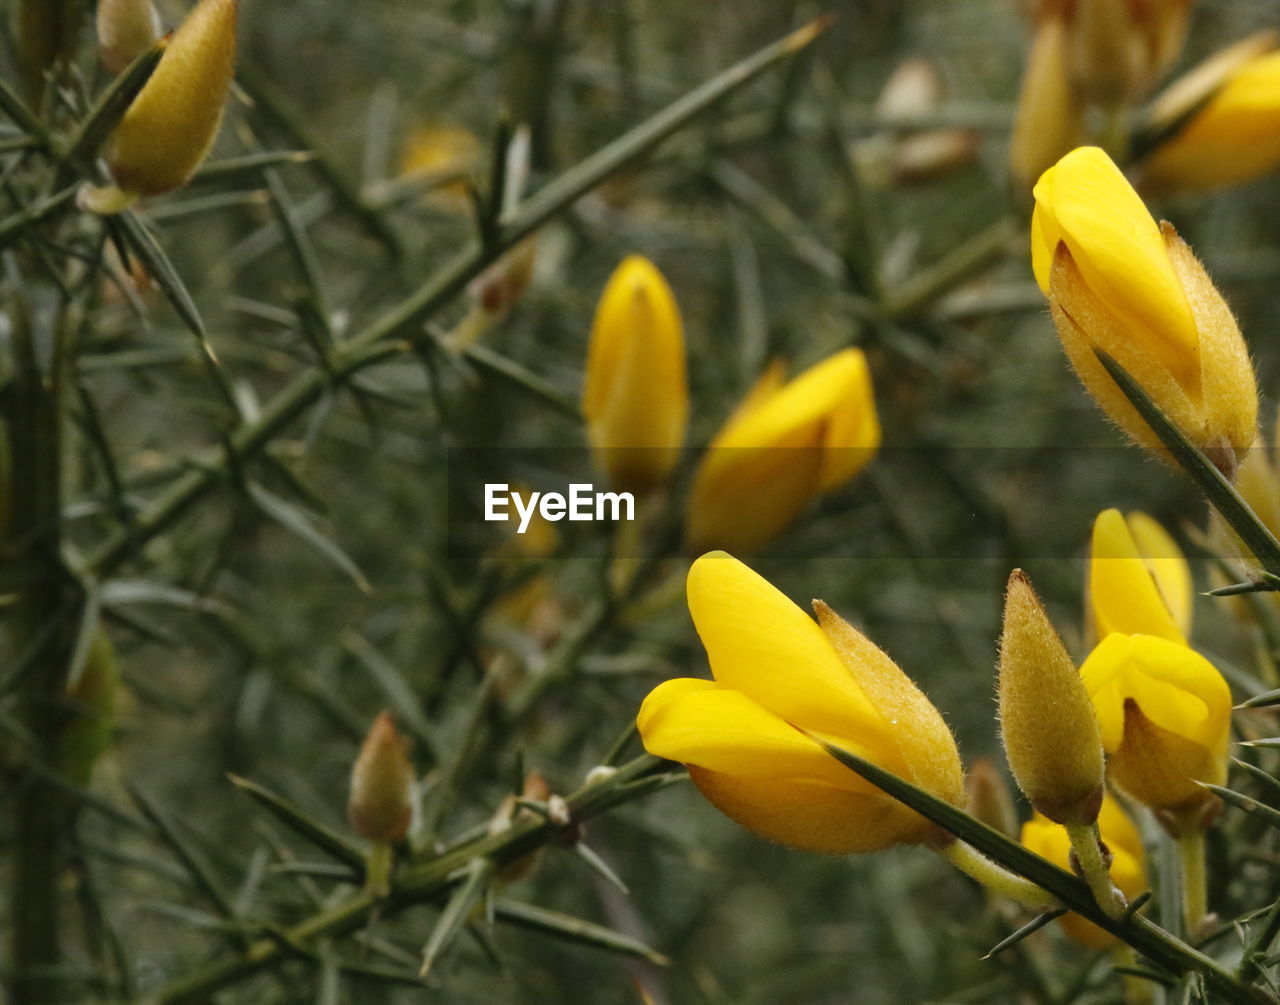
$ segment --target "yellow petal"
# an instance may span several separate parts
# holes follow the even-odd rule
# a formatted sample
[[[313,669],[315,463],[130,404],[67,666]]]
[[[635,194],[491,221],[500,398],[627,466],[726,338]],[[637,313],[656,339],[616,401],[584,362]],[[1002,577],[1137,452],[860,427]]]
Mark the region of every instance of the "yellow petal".
[[[1022,80],[1010,143],[1010,166],[1012,174],[1022,193],[1028,191],[1039,176],[1062,156],[1078,145],[1083,129],[1082,106],[1069,82],[1065,56],[1065,23],[1062,17],[1049,17],[1040,22],[1033,38]]]
[[[620,264],[609,279],[598,306],[590,337],[582,408],[598,464],[617,484],[644,487],[662,481],[676,464],[688,419],[688,395],[683,327],[673,293],[658,269],[644,257],[632,254]]]
[[[1153,183],[1167,189],[1204,190],[1245,182],[1275,170],[1280,164],[1280,52],[1258,57],[1238,68],[1176,134],[1158,146],[1146,164],[1144,176]]]
[[[1094,523],[1089,570],[1089,590],[1097,634],[1103,639],[1112,632],[1155,635],[1176,642],[1186,641],[1165,602],[1149,567],[1129,525],[1117,509],[1109,509],[1100,514]],[[1183,588],[1187,595],[1176,602],[1189,604],[1190,581]],[[1149,538],[1153,535],[1150,527],[1144,524],[1143,533]]]
[[[822,474],[823,452],[817,440],[819,428],[799,429],[798,435],[815,437],[810,442],[768,447],[710,448],[699,464],[685,514],[686,549],[694,554],[715,548],[746,555],[758,551],[784,531],[816,497]]]
[[[723,553],[712,553],[699,558],[690,569],[687,585],[689,610],[706,649],[714,678],[721,686],[741,692],[778,717],[806,729],[870,747],[885,730],[885,721],[861,690],[818,625],[782,593],[742,563]]]
[[[691,765],[689,775],[707,800],[737,823],[769,839],[804,851],[837,855],[878,851],[897,844],[922,842],[936,835],[936,828],[902,804],[878,791],[855,792],[808,780],[747,778],[714,772]]]
[[[1198,372],[1198,335],[1190,307],[1174,272],[1158,227],[1143,203],[1110,158],[1097,147],[1084,147],[1073,150],[1045,173],[1035,187],[1036,215],[1033,225],[1033,265],[1042,290],[1050,292],[1050,268],[1058,243],[1064,243],[1090,289],[1151,352],[1161,355],[1174,371],[1189,377]]]
[[[1139,553],[1154,580],[1161,599],[1183,636],[1190,636],[1193,615],[1194,591],[1189,566],[1177,543],[1158,521],[1140,510],[1128,514],[1126,522]]]
[[[1230,690],[1218,670],[1199,654],[1185,645],[1152,636],[1112,633],[1097,646],[1081,668],[1081,674],[1096,709],[1104,748],[1113,753],[1123,740],[1126,701],[1132,701],[1153,725],[1206,748],[1218,747],[1229,728],[1231,705]]]
[[[875,403],[870,371],[864,353],[857,349],[851,349],[837,354],[809,372],[819,374],[831,389],[832,397],[824,432],[823,472],[818,491],[829,491],[853,479],[873,457],[881,442],[881,432]],[[817,398],[818,394],[816,387],[811,393]]]
[[[652,754],[739,778],[813,781],[849,791],[871,791],[875,788],[830,756],[822,747],[774,714],[768,712],[743,694],[713,684],[709,687],[690,687],[708,682],[679,681],[660,686],[645,704],[637,721],[646,750]],[[874,758],[874,752],[864,749],[846,737],[839,741],[861,756]]]
[[[774,391],[777,369],[771,368],[734,413],[701,459],[688,504],[686,538],[692,551],[718,547],[745,553],[758,549],[783,530],[816,495],[849,481],[871,460],[882,441],[868,367],[863,352],[850,348],[831,356]]]

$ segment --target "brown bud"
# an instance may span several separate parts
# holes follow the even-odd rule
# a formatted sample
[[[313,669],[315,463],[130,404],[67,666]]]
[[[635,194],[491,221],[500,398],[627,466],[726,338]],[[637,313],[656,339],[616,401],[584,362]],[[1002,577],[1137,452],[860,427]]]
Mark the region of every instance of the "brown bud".
[[[413,794],[415,774],[407,755],[407,743],[397,730],[390,714],[384,710],[375,720],[365,740],[352,771],[348,813],[349,822],[361,836],[373,841],[397,843],[404,839],[412,820],[414,803]]]

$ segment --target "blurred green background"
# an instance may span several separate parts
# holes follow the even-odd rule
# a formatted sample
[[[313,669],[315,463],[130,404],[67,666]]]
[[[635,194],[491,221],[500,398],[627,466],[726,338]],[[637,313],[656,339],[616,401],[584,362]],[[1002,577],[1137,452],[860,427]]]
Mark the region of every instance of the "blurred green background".
[[[394,186],[416,131],[449,125],[475,133],[479,179],[502,115],[533,125],[532,189],[739,58],[822,12],[839,18],[811,51],[765,76],[540,230],[533,283],[482,344],[576,401],[594,302],[621,257],[643,252],[670,278],[686,322],[692,392],[691,445],[704,445],[772,356],[800,368],[852,343],[870,354],[886,450],[859,481],[822,500],[752,565],[800,604],[821,596],[893,655],[948,716],[967,762],[998,753],[992,671],[1003,582],[1014,565],[1028,568],[1078,658],[1082,656],[1083,556],[1092,517],[1103,506],[1148,509],[1195,551],[1186,529],[1204,525],[1202,506],[1187,484],[1120,441],[1067,370],[1027,261],[1024,206],[1006,178],[1007,137],[1029,30],[1014,0],[679,4],[664,0],[458,2],[245,0],[241,15],[241,79],[255,107],[237,99],[214,156],[315,146],[324,160],[279,167],[271,197],[260,178],[207,179],[146,209],[201,309],[244,415],[315,358],[295,319],[321,311],[339,335],[358,328],[427,277],[475,231],[458,190],[425,195]],[[486,368],[429,347],[365,373],[353,392],[336,390],[271,446],[254,475],[327,543],[304,540],[245,500],[230,480],[106,586],[106,617],[127,684],[118,742],[93,783],[105,805],[128,805],[125,782],[149,793],[197,847],[244,919],[290,922],[315,909],[330,887],[280,868],[305,850],[233,789],[228,771],[259,781],[343,833],[348,772],[368,724],[382,707],[414,704],[424,731],[413,752],[427,791],[451,778],[440,831],[448,838],[485,823],[523,768],[540,770],[558,793],[574,789],[627,727],[647,690],[666,677],[707,673],[679,591],[684,559],[659,562],[654,596],[590,633],[570,668],[515,717],[508,700],[538,675],[600,591],[600,563],[567,547],[547,557],[449,555],[448,451],[468,447],[583,447],[580,419]],[[682,784],[588,824],[586,839],[632,889],[626,897],[564,847],[506,894],[636,935],[672,959],[665,969],[500,924],[487,950],[463,937],[422,989],[346,975],[335,985],[304,959],[224,992],[221,1001],[632,1003],[746,1004],[1057,1001],[1078,977],[1091,1001],[1115,1000],[1115,986],[1089,983],[1090,955],[1050,933],[1035,948],[980,962],[1011,921],[921,850],[834,861],[777,848],[735,827]],[[228,429],[228,417],[189,337],[158,294],[142,289],[147,319],[105,293],[79,363],[130,488],[144,495]],[[90,939],[114,932],[135,988],[148,991],[236,943],[172,853],[107,811],[84,812],[80,826],[88,877],[79,880]],[[1158,206],[1200,254],[1238,315],[1258,364],[1265,405],[1276,374],[1273,326],[1280,188],[1275,180]],[[889,75],[912,57],[931,61],[947,88],[934,123],[972,130],[975,156],[926,181],[895,183],[883,165],[898,136],[874,109]],[[1241,1],[1197,5],[1183,66],[1277,17],[1273,4]],[[88,548],[106,527],[107,472],[85,436],[72,459],[72,537]],[[439,910],[424,906],[363,929],[371,958],[412,966]],[[1195,640],[1229,668],[1250,663],[1252,639],[1202,597]],[[541,635],[495,610],[518,576],[535,576],[557,612]],[[404,246],[398,257],[334,194],[333,173],[366,198]],[[313,276],[305,277],[270,205],[282,193],[311,243]],[[960,248],[976,259],[915,303],[908,297]],[[465,295],[430,323],[446,332],[467,314]],[[469,728],[486,667],[495,683]]]

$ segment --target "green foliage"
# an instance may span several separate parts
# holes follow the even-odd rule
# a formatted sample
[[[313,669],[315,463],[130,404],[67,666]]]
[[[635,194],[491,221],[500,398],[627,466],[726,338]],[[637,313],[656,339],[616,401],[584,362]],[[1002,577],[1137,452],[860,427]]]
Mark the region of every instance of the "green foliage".
[[[614,542],[607,525],[561,526],[559,547],[534,555],[496,532],[479,547],[458,527],[457,486],[582,474],[587,458],[577,405],[590,315],[606,276],[631,251],[658,261],[678,295],[689,341],[693,446],[703,446],[774,356],[798,369],[850,344],[868,351],[888,448],[857,482],[829,495],[751,564],[796,600],[819,595],[887,649],[949,717],[967,760],[997,750],[991,695],[1001,592],[1010,567],[1028,567],[1061,627],[1080,626],[1081,554],[1099,508],[1143,508],[1182,531],[1204,521],[1195,485],[1119,444],[1071,380],[1025,260],[1024,223],[1002,168],[1025,31],[1009,3],[840,0],[822,38],[786,34],[825,10],[792,3],[677,4],[662,0],[243,2],[236,90],[216,149],[187,188],[100,219],[75,207],[81,183],[101,183],[100,146],[158,59],[146,52],[113,82],[95,65],[88,5],[19,3],[0,69],[0,791],[0,975],[9,1001],[506,1002],[699,1003],[1116,1001],[1122,989],[1110,967],[1048,930],[1001,944],[1029,920],[911,848],[859,860],[820,859],[768,846],[711,811],[675,767],[640,754],[631,723],[649,687],[707,666],[681,601],[680,481],[644,541]],[[1226,603],[1269,602],[1268,579],[1243,598],[1198,601],[1198,643],[1231,673],[1246,747],[1210,841],[1211,907],[1222,920],[1171,965],[1154,935],[1170,870],[1140,923],[1169,985],[1203,951],[1219,988],[1276,979],[1273,941],[1280,927],[1273,706],[1280,691],[1275,632],[1230,620]],[[1229,297],[1270,388],[1279,358],[1268,341],[1277,256],[1275,182],[1163,206]],[[343,818],[350,770],[370,721],[386,707],[411,741],[422,805],[384,901],[362,889],[367,853]],[[895,181],[878,168],[897,138],[923,124],[974,130],[979,156],[921,184]],[[893,68],[915,54],[936,61],[951,91],[930,122],[891,121],[874,103]],[[418,129],[447,124],[474,132],[479,155],[413,176],[399,166]],[[1260,25],[1264,15],[1243,2],[1198,9],[1186,63]],[[484,284],[534,237],[533,279],[465,345]],[[1084,886],[1054,869],[1055,894],[1086,909]],[[519,124],[529,125],[528,183],[520,180]],[[27,27],[46,5],[55,36]],[[1084,656],[1083,630],[1063,632],[1075,657]],[[1203,464],[1198,482],[1231,500]]]

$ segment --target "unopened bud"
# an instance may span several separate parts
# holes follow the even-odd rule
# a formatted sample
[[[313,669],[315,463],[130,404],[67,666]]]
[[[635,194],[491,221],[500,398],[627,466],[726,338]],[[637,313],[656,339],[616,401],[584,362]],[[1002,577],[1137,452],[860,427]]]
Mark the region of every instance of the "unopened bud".
[[[119,73],[137,57],[152,47],[162,36],[163,28],[160,18],[151,0],[99,0],[96,17],[98,40],[98,56],[105,69],[112,73]]]
[[[1094,709],[1081,678],[1025,573],[1015,569],[1008,582],[1000,649],[998,694],[1002,737],[1009,765],[1019,786],[1035,809],[1054,822],[1072,825],[1089,825],[1096,819],[1104,791],[1103,747]]]
[[[383,711],[375,720],[365,740],[352,771],[348,815],[351,825],[362,837],[376,842],[399,843],[406,836],[412,820],[414,803],[413,794],[415,774],[407,755],[407,743],[397,730],[390,713]]]
[[[81,199],[81,206],[96,212],[119,211],[130,199],[166,193],[185,184],[203,161],[216,138],[233,75],[237,10],[237,0],[201,0],[172,38],[150,79],[132,102],[110,138],[105,157],[121,198],[112,198],[102,190],[90,190]]]

